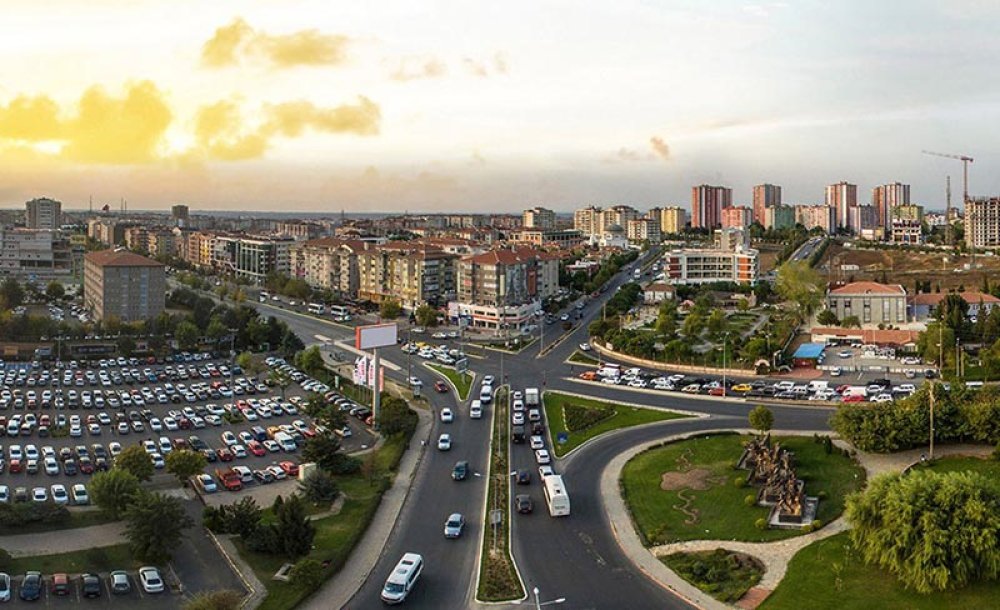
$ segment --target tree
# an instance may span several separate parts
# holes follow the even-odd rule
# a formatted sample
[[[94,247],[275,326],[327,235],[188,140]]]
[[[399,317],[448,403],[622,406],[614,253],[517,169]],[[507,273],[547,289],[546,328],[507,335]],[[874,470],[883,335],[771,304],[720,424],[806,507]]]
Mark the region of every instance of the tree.
[[[713,336],[718,336],[726,329],[726,317],[725,313],[722,309],[716,308],[711,313],[706,323],[706,330]]]
[[[817,323],[823,326],[839,326],[840,321],[835,313],[829,309],[825,309],[817,314]]]
[[[65,294],[65,289],[62,283],[56,280],[52,280],[47,284],[45,295],[51,300],[60,300],[64,298]]]
[[[770,409],[762,405],[758,405],[751,410],[748,415],[748,420],[751,427],[757,430],[762,434],[768,431],[773,427],[774,417]]]
[[[192,322],[185,320],[178,325],[175,331],[175,337],[182,349],[191,349],[195,347],[200,337],[200,332],[197,326]]]
[[[265,367],[259,359],[255,358],[253,354],[249,352],[241,352],[236,358],[236,364],[244,370],[244,372],[250,375],[255,375],[263,371]]]
[[[300,496],[293,494],[286,501],[279,495],[275,501],[273,507],[275,522],[272,526],[279,549],[286,556],[290,558],[296,558],[307,554],[311,548],[313,539],[315,535],[315,528],[309,520],[306,514],[305,507]]]
[[[313,469],[298,485],[299,490],[307,500],[315,504],[321,504],[333,502],[340,493],[336,481],[332,475],[321,469]]]
[[[202,472],[207,464],[207,459],[202,453],[184,449],[180,449],[169,452],[166,456],[165,461],[165,466],[167,471],[175,475],[184,486],[190,478]]]
[[[861,328],[861,321],[857,315],[844,316],[846,317],[840,322],[842,327],[847,328]]]
[[[323,567],[321,563],[313,559],[306,558],[298,561],[291,570],[289,575],[292,583],[307,590],[313,590],[319,587],[323,583],[324,579]]]
[[[386,436],[402,433],[411,434],[416,428],[418,418],[417,414],[411,410],[406,402],[398,397],[386,396],[382,398],[380,430]]]
[[[334,474],[349,474],[358,470],[360,466],[358,460],[341,452],[339,437],[329,432],[318,434],[307,440],[302,450],[303,461],[316,463],[320,468]]]
[[[239,592],[231,590],[216,590],[218,591],[203,592],[197,593],[182,606],[182,610],[238,610],[242,603],[243,597]]]
[[[130,357],[134,352],[136,348],[136,344],[133,338],[129,335],[123,335],[118,336],[117,342],[117,346],[120,354],[125,357]]]
[[[414,313],[417,324],[426,327],[432,327],[437,325],[438,311],[426,303],[419,306]]]
[[[865,562],[890,571],[906,586],[922,593],[960,588],[978,580],[993,580],[1000,576],[1000,488],[995,480],[974,472],[956,472],[940,473],[918,469],[904,474],[883,474],[873,479],[866,490],[847,496],[846,515],[851,523],[851,541]]]
[[[802,315],[809,315],[823,302],[825,282],[820,274],[805,261],[791,261],[783,264],[777,269],[776,289],[781,297],[796,304]]]
[[[385,320],[390,320],[398,318],[402,314],[402,309],[399,302],[394,299],[385,299],[380,306],[380,317]]]
[[[299,352],[296,356],[295,361],[298,368],[310,375],[316,375],[325,368],[322,354],[318,346],[315,345]]]
[[[140,481],[149,481],[152,477],[155,471],[151,458],[141,445],[130,445],[123,450],[114,460],[114,468],[128,471]]]
[[[13,277],[7,277],[0,285],[0,309],[13,309],[21,305],[24,299],[24,291],[18,280]]]
[[[700,313],[692,312],[687,315],[682,326],[682,331],[685,337],[689,339],[694,339],[700,336],[705,324],[704,319]]]
[[[170,560],[173,552],[177,547],[183,534],[183,530],[194,525],[194,521],[187,515],[181,500],[158,493],[143,492],[138,495],[125,511],[125,535],[129,542],[131,552],[135,558],[143,562],[162,564]]]
[[[280,369],[272,369],[268,377],[269,381],[274,385],[278,386],[281,390],[282,396],[284,400],[287,387],[292,383],[292,380],[288,373]]]
[[[229,330],[219,316],[213,316],[206,328],[205,335],[210,339],[217,342],[221,339],[229,334]]]
[[[110,470],[95,473],[88,484],[89,495],[93,499],[94,503],[114,519],[119,518],[133,499],[140,491],[139,481],[130,471],[120,468],[114,468]]]

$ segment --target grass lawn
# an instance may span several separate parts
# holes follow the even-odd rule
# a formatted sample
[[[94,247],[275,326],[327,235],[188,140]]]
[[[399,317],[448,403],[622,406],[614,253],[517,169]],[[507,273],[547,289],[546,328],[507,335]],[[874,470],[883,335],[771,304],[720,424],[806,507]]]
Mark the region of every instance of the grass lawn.
[[[29,570],[37,570],[44,574],[63,573],[73,574],[89,572],[107,572],[119,569],[131,569],[140,566],[139,562],[133,560],[127,544],[122,544],[113,546],[94,548],[80,551],[31,557],[23,557],[13,558],[4,569],[12,575],[21,574]]]
[[[593,399],[585,398],[550,391],[544,393],[543,398],[550,438],[550,445],[557,456],[561,457],[587,440],[609,431],[652,422],[688,417],[674,412],[627,406]],[[614,414],[585,429],[577,431],[568,431],[564,415],[563,407],[569,404],[581,406],[593,410],[613,412]],[[558,433],[565,431],[568,435],[568,440],[563,445],[555,442]]]
[[[454,368],[433,364],[427,364],[427,366],[449,379],[453,385],[457,388],[460,401],[465,401],[469,395],[473,381],[473,375],[469,373],[458,373]]]
[[[596,366],[599,364],[599,360],[581,351],[577,350],[568,358],[570,362],[578,363],[588,365],[592,365]]]
[[[0,536],[7,535],[26,534],[80,528],[109,523],[115,521],[103,511],[97,510],[80,511],[71,509],[67,520],[54,523],[43,523],[37,522],[14,526],[0,526]]]
[[[736,602],[751,588],[760,582],[765,569],[757,559],[722,549],[687,553],[674,553],[660,560],[687,581],[702,591],[723,602],[730,603]]]
[[[864,564],[856,552],[851,552],[849,534],[845,532],[810,545],[795,555],[789,565],[787,573],[775,591],[759,606],[763,610],[797,610],[807,607],[813,610],[867,610],[873,608],[881,610],[976,610],[995,607],[1000,596],[1000,582],[977,583],[962,589],[924,595],[903,588],[894,577],[886,571]]]
[[[321,562],[329,562],[324,571],[325,578],[329,578],[342,567],[365,531],[378,506],[383,492],[391,483],[391,471],[395,469],[408,441],[404,435],[398,435],[387,440],[376,454],[377,473],[372,483],[361,474],[337,477],[340,489],[346,498],[342,509],[338,514],[313,521],[317,531],[314,541],[314,547],[308,557]],[[239,539],[233,539],[241,554],[267,588],[268,593],[259,609],[289,609],[294,607],[314,591],[291,583],[272,580],[273,575],[288,560],[283,556],[257,553],[247,550]]]
[[[953,456],[951,457],[939,458],[930,463],[928,466],[917,466],[914,468],[927,468],[936,472],[941,473],[964,471],[969,471],[985,475],[988,477],[997,477],[1000,473],[1000,461],[993,460],[988,458]]]
[[[801,535],[800,529],[756,529],[755,521],[768,516],[770,508],[745,505],[745,496],[756,494],[757,488],[748,486],[737,487],[734,482],[737,478],[745,479],[746,471],[736,469],[735,465],[749,436],[728,434],[697,437],[651,449],[636,456],[625,465],[621,482],[624,496],[633,516],[640,537],[649,546],[685,540],[714,539],[749,541],[770,541]],[[811,496],[821,496],[817,518],[825,524],[842,514],[845,495],[860,488],[864,482],[864,470],[852,460],[836,452],[827,456],[821,443],[814,443],[813,437],[786,437],[773,439],[794,453],[797,476],[804,480],[806,493]],[[661,489],[662,474],[691,472],[686,480],[674,482],[672,490]]]

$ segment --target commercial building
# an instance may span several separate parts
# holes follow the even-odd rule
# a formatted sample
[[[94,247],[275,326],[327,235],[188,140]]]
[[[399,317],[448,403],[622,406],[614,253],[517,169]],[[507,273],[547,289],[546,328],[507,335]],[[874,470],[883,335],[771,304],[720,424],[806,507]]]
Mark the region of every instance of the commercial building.
[[[718,228],[721,224],[721,209],[732,206],[732,189],[727,187],[706,185],[692,186],[691,213],[691,228],[706,228],[711,229]]]
[[[1000,198],[996,197],[968,198],[965,204],[965,217],[964,222],[966,247],[971,248],[995,248],[1000,247]]]
[[[880,185],[873,188],[871,204],[876,208],[877,218],[876,222],[880,226],[888,229],[894,216],[893,211],[897,207],[910,205],[910,185],[894,182],[895,183]]]
[[[389,299],[396,299],[403,308],[411,311],[424,303],[441,304],[453,298],[455,293],[455,279],[454,262],[458,257],[434,246],[418,242],[407,242],[399,241],[366,248],[357,255],[359,277],[358,298],[379,302]]]
[[[782,191],[780,186],[769,184],[762,184],[753,186],[753,219],[766,227],[766,209],[782,205]]]
[[[70,275],[73,270],[73,254],[70,241],[57,230],[47,229],[19,229],[0,229],[0,276],[15,276],[43,278],[56,278]]]
[[[687,214],[685,209],[681,207],[673,206],[660,209],[660,224],[661,234],[678,234],[683,231],[687,222]]]
[[[516,243],[530,244],[536,246],[552,246],[560,248],[572,248],[581,244],[585,240],[582,232],[574,229],[558,230],[524,229],[519,231],[513,231],[508,234],[508,241]]]
[[[775,229],[775,230],[793,227],[796,223],[796,210],[794,206],[780,204],[764,208],[764,217],[762,223],[765,229]]]
[[[826,205],[797,205],[795,209],[796,223],[801,224],[807,229],[812,229],[818,227],[827,233],[833,233],[836,229],[836,208]]]
[[[825,196],[826,205],[835,210],[835,222],[833,226],[833,230],[840,229],[850,230],[849,211],[851,207],[857,206],[857,186],[846,182],[841,180],[841,182],[827,186]]]
[[[628,241],[632,243],[637,243],[648,242],[656,245],[662,241],[662,237],[659,219],[654,220],[647,218],[630,219],[627,226],[626,233]]]
[[[288,274],[290,270],[290,247],[295,242],[292,238],[237,236],[218,236],[214,241],[211,254],[212,266],[219,270],[251,281],[257,284],[262,284],[268,274],[273,272]]]
[[[524,210],[522,216],[522,226],[525,228],[545,230],[552,230],[556,228],[556,215],[554,211],[540,207]]]
[[[127,322],[148,320],[164,311],[166,286],[164,265],[158,262],[123,249],[114,249],[89,253],[84,256],[84,302],[96,319],[107,320],[114,317]]]
[[[363,241],[328,237],[296,243],[289,248],[289,264],[291,276],[303,280],[311,286],[330,290],[350,298],[356,297],[360,286],[358,258],[358,254],[366,249]]]
[[[751,208],[743,206],[724,207],[721,212],[721,224],[722,228],[749,228],[753,222],[754,218],[753,211]]]
[[[850,283],[829,291],[827,298],[827,307],[841,320],[851,316],[856,316],[863,326],[876,326],[880,324],[904,324],[907,320],[906,290],[899,284],[887,285],[869,281]]]
[[[25,224],[28,229],[59,229],[62,223],[62,219],[61,202],[47,198],[37,198],[26,202]]]
[[[457,299],[449,305],[449,317],[461,319],[471,326],[498,330],[503,327],[519,330],[535,321],[543,299],[557,291],[558,259],[529,249],[514,250],[500,249],[460,259],[456,264]],[[551,279],[554,272],[556,279],[554,284]]]

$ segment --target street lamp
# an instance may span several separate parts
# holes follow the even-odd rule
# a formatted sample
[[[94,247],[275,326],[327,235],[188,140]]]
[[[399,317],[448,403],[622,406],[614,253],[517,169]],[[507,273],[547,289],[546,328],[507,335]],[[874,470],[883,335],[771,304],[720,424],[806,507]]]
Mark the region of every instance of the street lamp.
[[[723,351],[723,370],[722,393],[723,398],[727,395],[726,390],[727,390],[726,379],[726,353],[728,338],[730,333],[727,331],[724,336]]]
[[[542,602],[540,599],[540,591],[537,586],[532,589],[533,597],[533,602],[536,609],[537,610],[545,606],[561,604],[565,602],[567,598],[563,597]],[[519,600],[512,603],[515,605],[519,605],[526,602],[530,604],[529,600]]]

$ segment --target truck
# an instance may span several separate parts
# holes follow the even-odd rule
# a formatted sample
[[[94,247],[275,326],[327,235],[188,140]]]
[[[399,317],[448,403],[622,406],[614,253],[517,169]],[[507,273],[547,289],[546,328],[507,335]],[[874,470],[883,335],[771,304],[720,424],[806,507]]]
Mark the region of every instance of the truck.
[[[525,406],[529,409],[533,407],[537,408],[539,405],[539,392],[538,388],[525,388]]]
[[[226,490],[231,491],[240,491],[243,487],[241,474],[230,468],[224,469],[216,469],[215,472],[217,478]]]

